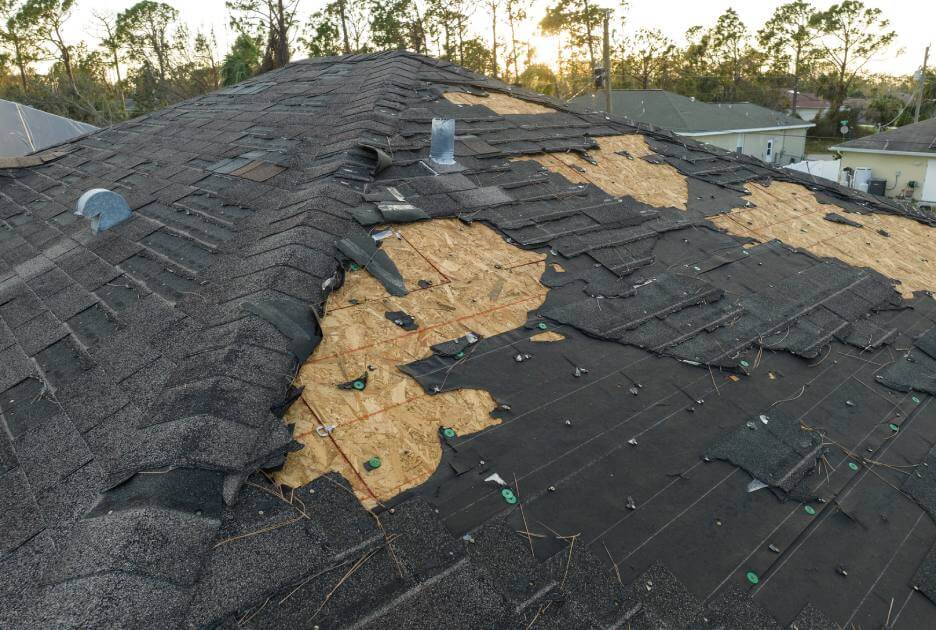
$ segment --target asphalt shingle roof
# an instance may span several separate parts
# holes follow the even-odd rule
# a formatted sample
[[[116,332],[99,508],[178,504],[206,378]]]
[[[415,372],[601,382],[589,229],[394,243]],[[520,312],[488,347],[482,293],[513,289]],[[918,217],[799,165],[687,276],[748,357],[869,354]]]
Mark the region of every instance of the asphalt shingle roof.
[[[927,120],[842,143],[834,148],[851,149],[861,149],[886,152],[899,152],[930,153],[936,155],[936,118]]]
[[[680,133],[697,133],[797,126],[809,125],[800,119],[750,103],[708,103],[660,89],[642,90],[612,90],[612,110],[616,115],[623,116],[640,123],[648,123]],[[574,107],[595,110],[603,110],[603,93],[579,96],[570,102]]]
[[[840,211],[905,216],[917,230],[931,230],[932,215],[689,141],[666,130],[596,114],[576,114],[558,103],[425,57],[398,52],[304,61],[82,138],[43,165],[0,171],[0,602],[1,627],[621,627],[827,627],[836,624],[932,626],[935,480],[929,446],[936,441],[932,344],[936,313],[931,296],[901,297],[882,274],[770,242],[757,245],[714,228],[708,217],[747,204],[744,183],[781,180],[801,185]],[[359,218],[372,216],[390,188],[430,216],[485,222],[516,246],[543,251],[566,271],[542,276],[550,292],[527,326],[547,321],[566,337],[561,343],[533,344],[525,328],[482,339],[466,361],[439,353],[405,367],[427,389],[487,389],[500,404],[498,425],[444,442],[442,463],[429,481],[368,513],[337,474],[325,475],[300,488],[279,487],[264,474],[298,446],[281,417],[296,369],[319,339],[314,316],[348,264],[336,241],[369,235]],[[654,152],[644,159],[688,177],[687,210],[656,208],[569,180],[522,157],[549,152],[588,154],[602,136],[640,133]],[[79,195],[96,186],[119,191],[133,208],[132,218],[97,236],[72,210]],[[457,106],[441,96],[449,90],[508,93],[556,109],[555,113],[499,115],[484,105]],[[426,159],[433,117],[456,118],[458,172],[439,174]],[[522,511],[482,478],[493,470],[514,481]],[[750,491],[753,473],[769,486]]]

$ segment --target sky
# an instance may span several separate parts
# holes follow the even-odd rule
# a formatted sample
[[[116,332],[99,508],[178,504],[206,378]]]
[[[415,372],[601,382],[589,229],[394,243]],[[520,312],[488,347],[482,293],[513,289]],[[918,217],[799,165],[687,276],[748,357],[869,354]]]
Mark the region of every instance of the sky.
[[[720,14],[730,7],[734,8],[752,32],[761,26],[784,0],[746,0],[742,1],[718,0],[631,0],[625,13],[626,21],[622,30],[625,35],[641,28],[657,28],[681,45],[684,41],[683,34],[692,25],[712,25]],[[897,42],[891,49],[875,58],[867,67],[869,71],[890,74],[911,74],[921,65],[925,45],[936,41],[936,3],[931,0],[866,0],[866,5],[882,7],[898,35]],[[234,36],[227,23],[227,13],[223,0],[162,0],[178,9],[190,32],[214,30],[221,54],[228,48]],[[76,41],[97,35],[90,11],[117,13],[133,5],[133,0],[77,0],[77,6],[67,32]],[[534,0],[530,30],[539,62],[550,63],[555,60],[557,44],[556,39],[543,37],[536,33],[535,23],[551,0]],[[299,0],[303,18],[326,5],[326,0]],[[480,8],[473,20],[477,28],[487,34],[489,20]],[[833,0],[814,0],[813,5],[822,10],[833,4]],[[936,49],[930,57],[930,66],[936,66]],[[606,6],[616,6],[612,1]]]

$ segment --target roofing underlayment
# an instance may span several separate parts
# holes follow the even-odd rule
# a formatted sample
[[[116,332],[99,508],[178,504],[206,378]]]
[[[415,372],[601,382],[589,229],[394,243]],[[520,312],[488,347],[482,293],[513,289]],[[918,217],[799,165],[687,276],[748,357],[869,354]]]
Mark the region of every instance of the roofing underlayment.
[[[735,628],[933,627],[936,616],[936,317],[933,215],[614,117],[576,113],[551,100],[415,54],[391,53],[305,61],[76,140],[0,173],[0,627]],[[124,196],[132,216],[99,234],[73,212],[79,196],[98,187]],[[456,120],[455,165],[440,166],[428,157],[433,117]]]

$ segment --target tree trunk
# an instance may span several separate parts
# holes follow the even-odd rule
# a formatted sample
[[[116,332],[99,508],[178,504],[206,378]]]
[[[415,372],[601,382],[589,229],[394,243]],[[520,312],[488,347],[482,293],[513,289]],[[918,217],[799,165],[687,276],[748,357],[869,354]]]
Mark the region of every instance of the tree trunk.
[[[14,55],[16,60],[16,64],[19,70],[20,76],[20,81],[24,94],[29,92],[28,91],[26,71],[20,44],[18,36],[17,38],[13,39],[14,49]]]
[[[347,31],[346,8],[346,0],[339,0],[338,4],[344,48],[344,54],[349,55],[351,54],[351,49]]]
[[[800,67],[800,55],[801,53],[800,46],[797,46],[795,54],[794,62],[793,93],[791,105],[791,115],[796,117],[797,111],[798,95]]]
[[[492,46],[491,50],[492,56],[492,77],[496,79],[498,76],[497,38],[496,31],[497,26],[496,3],[492,2],[490,6],[492,13]]]
[[[596,67],[596,63],[593,38],[593,26],[591,20],[589,0],[583,0],[585,24],[587,33],[587,42],[590,62],[592,73]]]
[[[280,57],[279,62],[281,67],[287,64],[290,59],[290,55],[288,37],[288,26],[286,22],[285,9],[283,4],[283,0],[278,0],[278,17],[279,35]]]
[[[60,51],[64,67],[65,65],[66,74],[71,85],[72,90],[74,94],[80,96],[76,81],[74,76],[69,49],[62,39],[57,23],[54,28],[56,39],[53,43]]]
[[[514,13],[511,9],[511,5],[509,3],[507,7],[510,30],[512,52],[511,53],[513,57],[514,75],[514,80],[519,81],[518,59],[517,50],[517,42],[515,32],[515,26]]]
[[[119,65],[119,59],[116,47],[112,49],[113,61],[116,78],[116,83],[117,93],[121,103],[121,109],[124,115],[127,113],[125,96],[123,91],[122,82]]]

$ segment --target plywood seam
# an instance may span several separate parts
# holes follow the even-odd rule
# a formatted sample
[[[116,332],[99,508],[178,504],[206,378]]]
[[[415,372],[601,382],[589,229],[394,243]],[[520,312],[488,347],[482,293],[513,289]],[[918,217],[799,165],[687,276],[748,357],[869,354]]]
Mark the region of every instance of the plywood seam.
[[[522,298],[509,303],[467,315],[451,320],[435,324],[391,338],[378,341],[343,352],[310,359],[306,364],[313,364],[340,357],[352,355],[364,350],[384,345],[407,338],[420,335],[435,329],[473,319],[478,317],[505,309],[530,300],[540,298],[536,295],[527,295]]]

